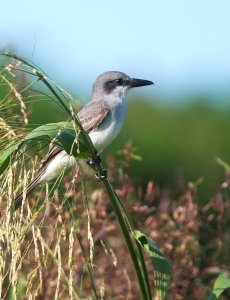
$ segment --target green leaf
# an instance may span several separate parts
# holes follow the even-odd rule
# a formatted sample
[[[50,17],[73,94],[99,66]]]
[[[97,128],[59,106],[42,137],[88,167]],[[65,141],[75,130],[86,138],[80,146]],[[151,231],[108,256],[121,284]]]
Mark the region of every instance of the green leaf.
[[[38,127],[33,130],[23,138],[23,141],[25,141],[37,139],[41,139],[45,137],[49,138],[48,139],[57,137],[59,130],[71,130],[75,132],[71,123],[69,122],[60,122],[56,123],[49,123]]]
[[[20,144],[20,142],[16,143],[10,146],[6,149],[5,150],[1,155],[0,153],[0,176],[3,173],[10,163],[12,156],[18,148]]]
[[[83,142],[82,135],[82,131],[76,131],[73,126],[71,122],[59,122],[57,123],[51,123],[40,126],[24,137],[23,141],[36,140],[45,140],[49,141],[53,140],[54,143],[58,145],[62,148],[68,153],[76,157],[84,157],[89,154],[89,150]]]
[[[153,240],[148,237],[137,230],[134,231],[134,236],[135,238],[149,255],[151,256],[154,270],[155,293],[155,299],[162,300],[160,299],[165,299],[167,292],[168,287],[172,276],[172,266],[157,247]]]
[[[218,299],[219,296],[223,293],[225,289],[230,288],[230,278],[226,277],[226,276],[222,274],[218,276],[215,282],[213,291],[212,292],[208,299],[209,300],[213,300]]]
[[[0,174],[2,174],[9,164],[13,155],[14,155],[16,150],[24,143],[33,140],[50,142],[53,141],[53,143],[64,149],[68,153],[78,158],[83,158],[89,156],[90,151],[83,142],[82,135],[82,131],[76,131],[73,126],[71,122],[61,122],[57,123],[51,123],[40,126],[36,128],[28,134],[17,143],[11,146],[4,151],[0,156]]]

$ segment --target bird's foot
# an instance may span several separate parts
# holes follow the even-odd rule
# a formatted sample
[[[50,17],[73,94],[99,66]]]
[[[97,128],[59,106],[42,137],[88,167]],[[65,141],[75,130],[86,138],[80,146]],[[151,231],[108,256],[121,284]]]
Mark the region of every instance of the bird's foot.
[[[92,159],[93,163],[94,161],[94,164],[98,165],[97,164],[99,165],[101,163],[101,159],[98,153],[95,153],[95,154]]]
[[[97,165],[99,165],[101,163],[101,159],[98,153],[96,153],[93,157],[87,160],[87,164],[93,168],[95,169]]]
[[[102,181],[107,179],[107,170],[105,169],[103,169],[103,173],[102,174],[96,173],[95,175],[97,179]]]
[[[96,153],[91,159],[87,160],[87,164],[95,170],[97,171],[97,165],[100,165],[101,161],[101,159],[98,153]],[[105,169],[104,168],[102,174],[99,174],[98,171],[95,175],[97,179],[102,181],[106,179],[107,179],[107,170]]]
[[[94,169],[96,169],[96,165],[94,161],[91,159],[89,159],[89,161],[88,159],[86,163],[91,167]]]

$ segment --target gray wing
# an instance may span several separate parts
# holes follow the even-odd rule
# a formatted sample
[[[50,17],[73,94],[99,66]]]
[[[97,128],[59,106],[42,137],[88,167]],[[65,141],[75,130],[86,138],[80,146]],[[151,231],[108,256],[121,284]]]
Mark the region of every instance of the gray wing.
[[[98,126],[104,119],[110,111],[110,109],[107,103],[103,101],[91,101],[77,113],[77,115],[85,131],[89,132]]]
[[[103,101],[91,101],[77,113],[77,115],[84,129],[88,132],[95,128],[101,123],[102,123],[105,117],[106,117],[110,110],[109,106]],[[60,152],[64,150],[56,146],[55,146],[50,149],[50,150],[46,156],[41,162],[41,164],[37,172],[37,177],[39,174],[39,176],[44,173],[49,163],[56,155],[60,153]]]
[[[107,104],[103,101],[91,101],[84,107],[79,111],[77,115],[84,129],[88,132],[89,132],[100,124],[104,119],[108,113],[109,113],[110,109]],[[40,166],[37,172],[37,175],[40,175],[40,173],[44,173],[45,170],[50,161],[58,154],[62,151],[64,150],[55,146],[51,148],[47,155],[42,161]]]
[[[62,151],[64,150],[58,147],[54,146],[53,146],[49,151],[46,156],[41,162],[41,164],[38,169],[37,174],[38,175],[40,173],[44,173],[47,167],[47,166],[52,159],[58,154]]]

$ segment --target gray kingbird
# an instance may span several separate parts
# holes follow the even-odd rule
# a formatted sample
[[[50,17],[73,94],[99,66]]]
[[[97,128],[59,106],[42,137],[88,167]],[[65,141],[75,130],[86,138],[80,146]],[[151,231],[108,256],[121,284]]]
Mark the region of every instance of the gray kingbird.
[[[135,87],[139,87],[153,84],[153,82],[146,80],[131,78],[122,72],[110,71],[99,75],[93,85],[90,101],[77,113],[77,116],[84,129],[90,136],[91,140],[98,152],[100,152],[108,146],[116,137],[120,131],[126,115],[127,105],[125,97],[129,89]],[[56,147],[51,150],[43,161],[34,178],[29,184],[26,191],[26,197],[39,185],[50,181],[58,177],[64,169],[68,169],[74,167],[76,163],[75,157],[68,154],[65,150]],[[23,192],[19,193],[14,200],[14,206],[16,210],[21,205],[23,198]]]

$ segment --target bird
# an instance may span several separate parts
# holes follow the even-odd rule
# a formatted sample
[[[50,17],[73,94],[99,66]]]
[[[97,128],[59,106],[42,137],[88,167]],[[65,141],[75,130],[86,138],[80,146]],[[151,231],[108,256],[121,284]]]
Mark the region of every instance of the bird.
[[[125,119],[127,108],[126,96],[128,91],[132,88],[145,86],[154,84],[152,81],[140,79],[132,78],[120,71],[107,71],[98,76],[93,84],[91,96],[89,102],[77,113],[77,117],[85,131],[88,133],[91,140],[98,153],[104,150],[117,136],[121,129]],[[41,165],[35,174],[35,176],[26,188],[26,198],[30,195],[34,189],[43,184],[51,181],[58,177],[64,170],[73,168],[77,162],[75,157],[69,154],[64,150],[55,146],[48,153],[44,160],[42,160]],[[14,198],[14,209],[20,208],[24,195],[23,191]]]

